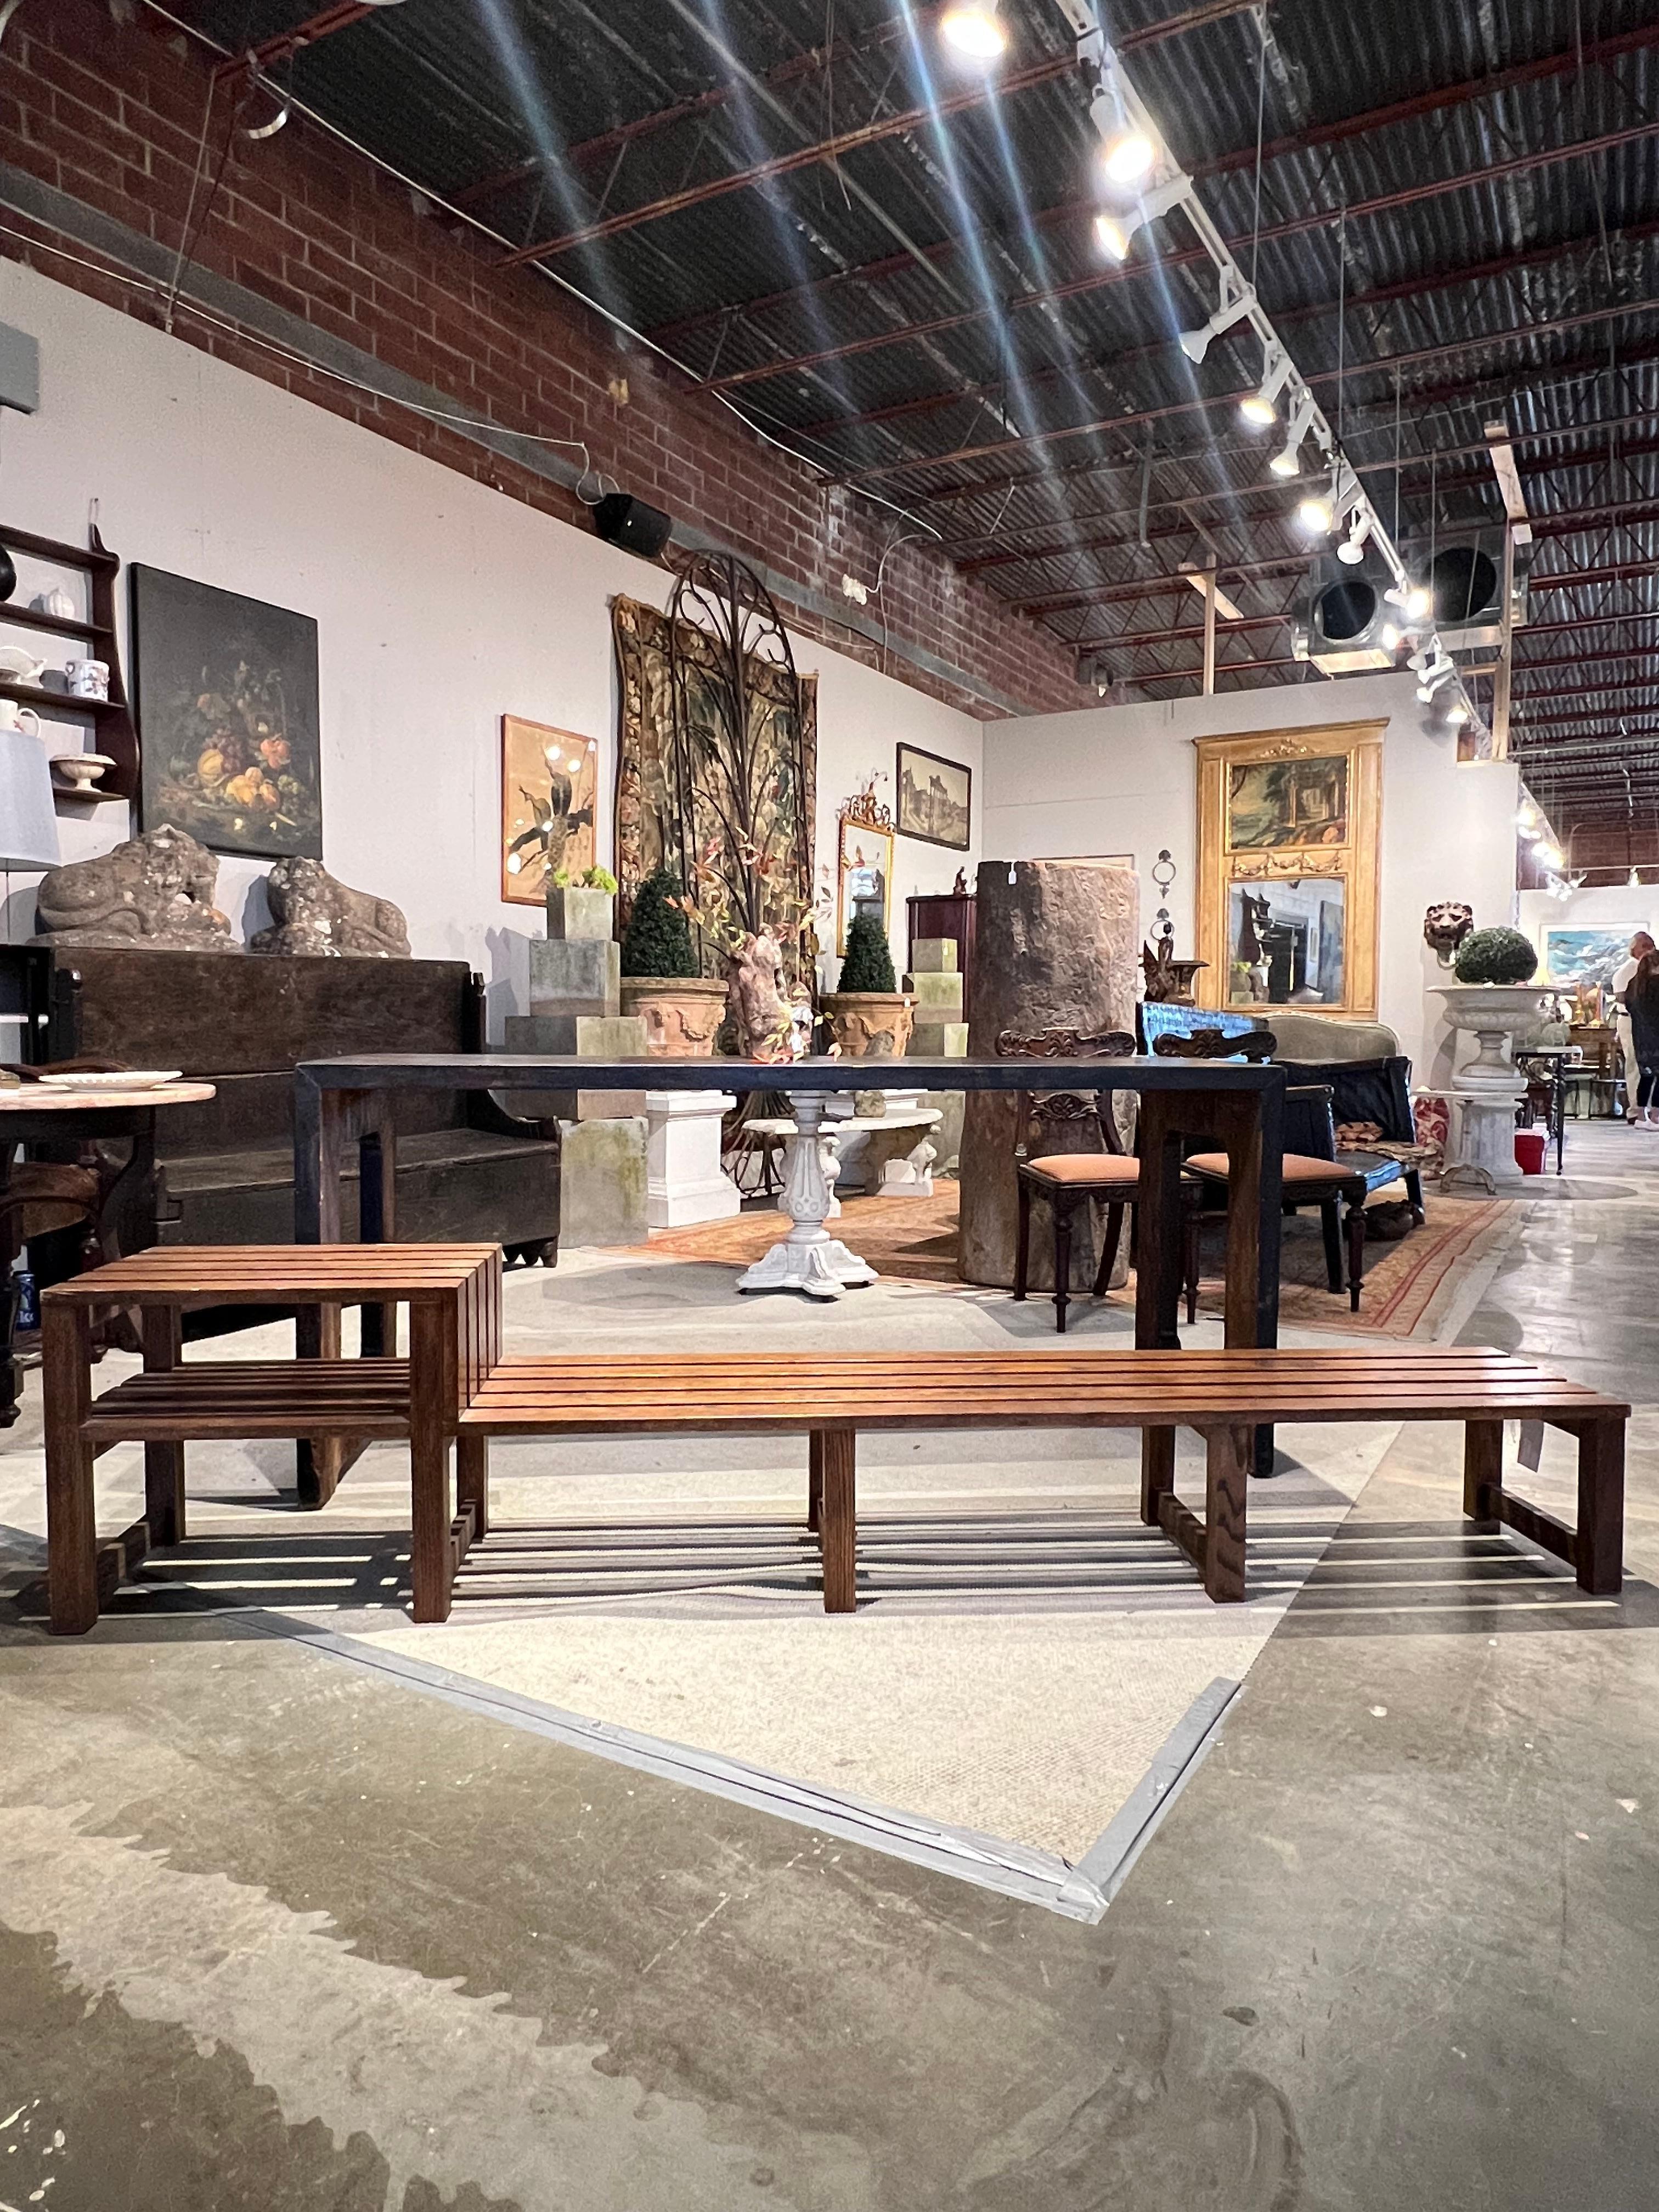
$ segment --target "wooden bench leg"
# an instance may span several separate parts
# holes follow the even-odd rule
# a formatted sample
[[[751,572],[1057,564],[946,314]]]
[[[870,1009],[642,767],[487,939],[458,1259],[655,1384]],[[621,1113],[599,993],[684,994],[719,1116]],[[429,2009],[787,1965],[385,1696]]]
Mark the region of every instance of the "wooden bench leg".
[[[1174,1428],[1150,1428],[1143,1431],[1140,1516],[1146,1526],[1161,1526],[1161,1498],[1173,1490],[1176,1449],[1176,1431]]]
[[[486,1432],[475,1428],[463,1428],[458,1431],[456,1442],[456,1486],[458,1511],[464,1514],[470,1506],[472,1515],[472,1534],[475,1541],[480,1540],[489,1532],[489,1440]]]
[[[453,1576],[451,1545],[450,1425],[454,1417],[453,1399],[447,1395],[446,1385],[453,1386],[453,1364],[447,1358],[446,1329],[454,1330],[452,1310],[435,1301],[422,1301],[410,1306],[410,1380],[411,1572],[413,1618],[417,1623],[442,1622],[450,1613]]]
[[[823,1431],[811,1431],[809,1435],[809,1478],[807,1524],[810,1532],[817,1533],[820,1530],[823,1513]]]
[[[852,1613],[856,1607],[856,1515],[855,1486],[856,1438],[854,1431],[836,1430],[813,1432],[821,1455],[823,1484],[821,1513],[823,1605],[826,1613]]]
[[[1501,1492],[1503,1486],[1503,1454],[1504,1426],[1502,1422],[1469,1420],[1466,1425],[1465,1439],[1463,1510],[1466,1516],[1477,1521],[1492,1522],[1498,1517],[1492,1503],[1486,1495],[1486,1491]]]
[[[1206,1595],[1217,1602],[1242,1601],[1245,1595],[1247,1486],[1254,1455],[1254,1430],[1245,1426],[1229,1426],[1206,1431],[1206,1522],[1203,1578]]]
[[[182,1443],[149,1442],[144,1444],[145,1516],[152,1544],[158,1547],[181,1544],[185,1535],[185,1448]],[[181,1349],[181,1316],[176,1309],[148,1308],[142,1314],[143,1366],[146,1372],[171,1372],[179,1366]]]
[[[1622,1420],[1612,1419],[1587,1424],[1578,1433],[1578,1508],[1575,1565],[1578,1585],[1588,1593],[1598,1595],[1616,1595],[1621,1588],[1624,1509],[1625,1425]]]
[[[93,1447],[81,1432],[90,1403],[91,1329],[88,1309],[45,1303],[42,1331],[50,1625],[54,1634],[83,1633],[94,1625],[98,1611]]]

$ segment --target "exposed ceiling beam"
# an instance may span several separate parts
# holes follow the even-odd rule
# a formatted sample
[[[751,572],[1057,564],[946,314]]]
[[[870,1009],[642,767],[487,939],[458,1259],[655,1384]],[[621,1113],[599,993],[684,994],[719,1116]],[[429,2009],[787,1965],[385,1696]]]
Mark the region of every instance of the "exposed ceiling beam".
[[[220,62],[212,72],[216,81],[243,71],[261,71],[334,33],[349,27],[377,12],[371,0],[336,0],[336,3],[325,9],[287,31],[274,35]]]
[[[720,393],[935,336],[991,318],[1054,305],[1131,282],[1164,278],[1170,268],[1212,264],[1207,250],[1194,246],[1132,259],[1045,289],[1015,295],[994,305],[981,302],[955,313],[739,369],[704,381],[702,388]],[[1579,254],[1600,254],[1615,244],[1638,241],[1659,234],[1659,217],[1609,234],[1595,231],[1459,267],[1434,269],[1347,295],[1348,310],[1377,307],[1426,292],[1480,283]],[[1264,227],[1258,240],[1244,234],[1225,241],[1235,255],[1250,253],[1254,246],[1301,234],[1310,227],[1305,216]],[[1425,199],[1486,183],[1491,173],[1481,169],[1411,188],[1413,198]],[[1339,302],[1328,300],[1279,311],[1274,322],[1281,329],[1337,313]],[[988,386],[939,393],[907,403],[914,410],[949,404]],[[805,428],[842,428],[882,416],[854,415],[834,417]],[[1347,210],[1350,219],[1364,216],[1373,204],[1358,202]],[[1064,375],[1065,370],[1011,371],[1025,377]],[[1385,196],[1392,208],[1403,204],[1392,194]]]
[[[1097,586],[1062,595],[1018,601],[1013,608],[1017,613],[1033,616],[1098,605],[1183,597],[1192,580],[1186,572],[1164,572],[1139,580],[1112,580]],[[1221,563],[1216,572],[1218,578],[1231,582],[1304,574],[1310,566],[1310,556],[1298,554],[1282,558],[1245,563]]]
[[[835,162],[858,149],[931,126],[934,121],[985,103],[993,88],[979,82],[927,105],[892,113],[740,169],[719,175],[640,206],[604,217],[509,252],[496,265],[508,270],[532,260],[550,258],[806,168]],[[1070,54],[1051,57],[1007,74],[994,88],[1006,97],[1077,72],[1075,58]]]
[[[1518,82],[1616,60],[1626,53],[1659,43],[1659,22],[1585,46],[1565,48],[1539,62],[1518,65],[1528,76],[1511,78],[1510,72],[1464,81],[1404,102],[1366,111],[1273,142],[1277,156],[1310,150],[1447,106],[1464,105]],[[849,270],[836,271],[810,283],[737,303],[735,311],[750,314],[788,301],[854,283],[875,283],[905,266],[904,256],[887,256]],[[1091,222],[1099,203],[1082,196],[1030,216],[1036,228]],[[679,319],[650,333],[664,343],[718,323],[735,309],[726,306]],[[1254,143],[1188,168],[1195,181],[1255,162]],[[1492,166],[1480,173],[1486,179],[1520,173],[1522,167],[1573,156],[1574,148]],[[996,226],[965,229],[927,250],[941,258],[961,250],[974,237],[996,234]],[[1262,235],[1284,236],[1329,223],[1332,212],[1324,209]],[[1131,33],[1115,41],[1120,53],[1133,52],[1139,35]],[[1364,209],[1376,213],[1378,204],[1358,203],[1347,209],[1350,218]],[[1429,191],[1462,189],[1463,179],[1428,187]]]
[[[1100,434],[1157,422],[1236,406],[1255,386],[1248,384],[1229,392],[1005,438],[932,454],[914,455],[848,471],[840,481],[855,487],[893,476],[1055,444],[1074,437]],[[1607,323],[1626,316],[1659,310],[1659,298],[1647,298],[1602,307],[1565,316],[1398,353],[1350,362],[1342,373],[1348,380],[1395,373],[1468,353]],[[1337,385],[1340,373],[1333,369],[1307,374],[1304,380],[1310,386]],[[1659,132],[1659,123],[1646,128]]]

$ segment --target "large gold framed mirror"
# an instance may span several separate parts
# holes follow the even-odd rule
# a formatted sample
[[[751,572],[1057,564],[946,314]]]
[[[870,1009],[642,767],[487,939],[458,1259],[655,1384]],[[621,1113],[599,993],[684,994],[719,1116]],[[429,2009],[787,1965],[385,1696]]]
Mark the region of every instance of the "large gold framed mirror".
[[[1285,1005],[1355,1018],[1374,1018],[1376,1006],[1376,939],[1382,722],[1198,739],[1198,957],[1209,963],[1196,981],[1200,1005],[1260,1014]]]

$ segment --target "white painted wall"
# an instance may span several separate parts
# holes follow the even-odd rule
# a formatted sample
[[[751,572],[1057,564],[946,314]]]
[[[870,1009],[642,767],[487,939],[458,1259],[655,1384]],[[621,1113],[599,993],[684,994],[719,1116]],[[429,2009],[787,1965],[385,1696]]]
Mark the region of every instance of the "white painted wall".
[[[1033,858],[1131,854],[1140,878],[1143,932],[1149,936],[1158,901],[1150,872],[1160,848],[1168,848],[1178,872],[1170,902],[1179,951],[1188,951],[1194,940],[1196,850],[1196,738],[1371,720],[1384,720],[1379,933],[1379,1018],[1395,1030],[1421,1080],[1442,1079],[1447,1035],[1425,988],[1441,977],[1420,937],[1425,909],[1438,899],[1467,899],[1482,925],[1512,921],[1517,773],[1510,763],[1458,764],[1452,734],[1435,730],[1415,699],[1415,678],[1390,674],[1303,683],[1260,691],[1124,705],[987,725],[981,848],[988,857]]]
[[[467,958],[491,983],[492,1026],[523,1003],[527,937],[543,933],[536,911],[499,900],[499,716],[510,711],[599,740],[599,858],[611,859],[617,697],[608,603],[617,592],[665,603],[662,571],[17,265],[0,262],[0,319],[36,335],[41,348],[42,408],[33,418],[6,414],[0,433],[0,523],[82,544],[92,501],[106,543],[121,556],[314,616],[319,623],[325,864],[344,881],[392,898],[404,909],[417,956]],[[796,637],[798,665],[818,675],[817,859],[834,866],[836,805],[875,770],[890,805],[897,739],[969,765],[980,816],[981,725],[850,658]],[[950,888],[957,867],[977,857],[902,839],[896,849],[892,941],[902,964],[907,895]],[[108,805],[59,817],[64,859],[103,851],[131,832],[125,806]],[[270,864],[228,856],[220,867],[220,902],[243,935],[267,920],[258,886]],[[9,882],[5,935],[20,941],[33,929],[33,877]],[[84,724],[48,728],[51,751],[79,748]],[[44,579],[20,562],[23,605]]]

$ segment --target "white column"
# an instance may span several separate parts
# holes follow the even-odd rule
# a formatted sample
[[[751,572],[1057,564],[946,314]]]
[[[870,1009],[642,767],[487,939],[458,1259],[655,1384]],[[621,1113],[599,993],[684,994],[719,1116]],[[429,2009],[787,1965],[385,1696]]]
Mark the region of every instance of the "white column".
[[[721,1168],[721,1116],[735,1107],[735,1097],[720,1092],[647,1092],[644,1099],[647,1119],[647,1220],[651,1228],[675,1228],[734,1216],[740,1211],[740,1194]]]

